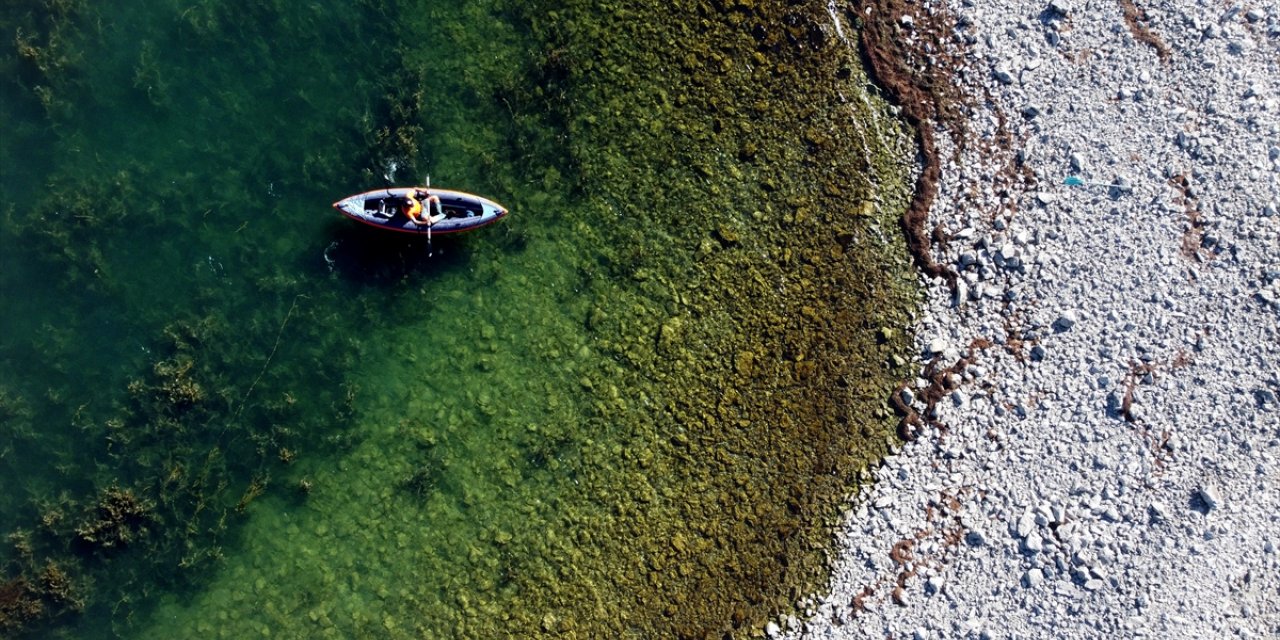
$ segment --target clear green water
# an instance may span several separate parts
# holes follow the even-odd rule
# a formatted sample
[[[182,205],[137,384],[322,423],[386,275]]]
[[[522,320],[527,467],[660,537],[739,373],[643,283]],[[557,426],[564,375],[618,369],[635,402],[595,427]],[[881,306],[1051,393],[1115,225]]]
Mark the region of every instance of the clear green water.
[[[4,536],[0,634],[82,637],[699,637],[755,629],[821,581],[829,520],[893,437],[884,397],[901,376],[914,281],[895,219],[905,203],[905,138],[867,87],[852,50],[833,33],[824,4],[451,2],[85,2],[60,0],[0,6],[0,121],[12,126],[0,145],[0,531]],[[339,197],[385,184],[393,164],[395,184],[431,183],[489,195],[514,212],[498,225],[432,246],[360,228],[328,208]]]

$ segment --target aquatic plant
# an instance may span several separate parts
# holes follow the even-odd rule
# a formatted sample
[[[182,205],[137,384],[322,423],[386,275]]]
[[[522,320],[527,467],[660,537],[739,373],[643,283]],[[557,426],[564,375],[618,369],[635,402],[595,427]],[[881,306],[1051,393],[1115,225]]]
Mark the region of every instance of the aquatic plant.
[[[144,94],[149,102],[157,108],[163,108],[171,106],[169,95],[171,89],[169,80],[163,75],[156,64],[156,51],[154,43],[147,41],[142,44],[133,78],[133,87]]]
[[[138,497],[130,490],[113,486],[106,489],[99,497],[96,505],[75,529],[75,542],[93,551],[108,552],[123,549],[147,533],[148,529],[154,522],[154,506],[147,501]]]
[[[41,622],[82,610],[84,603],[78,587],[62,566],[49,558],[40,563],[36,562],[28,533],[20,531],[10,535],[9,540],[18,556],[11,562],[11,569],[16,565],[17,571],[13,576],[0,583],[0,633],[7,637],[15,637],[38,626]]]
[[[49,564],[36,582],[29,581],[26,577],[19,577],[0,584],[0,632],[7,635],[25,631],[34,623],[50,617],[54,617],[75,606],[71,589],[66,577],[56,565]]]

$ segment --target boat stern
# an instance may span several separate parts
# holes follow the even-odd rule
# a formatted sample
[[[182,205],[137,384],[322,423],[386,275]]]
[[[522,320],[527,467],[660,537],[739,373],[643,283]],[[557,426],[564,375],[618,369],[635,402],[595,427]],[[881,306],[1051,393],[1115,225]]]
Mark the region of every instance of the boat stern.
[[[365,199],[363,195],[355,195],[343,199],[333,203],[333,208],[350,217],[359,218],[363,211],[363,205]]]

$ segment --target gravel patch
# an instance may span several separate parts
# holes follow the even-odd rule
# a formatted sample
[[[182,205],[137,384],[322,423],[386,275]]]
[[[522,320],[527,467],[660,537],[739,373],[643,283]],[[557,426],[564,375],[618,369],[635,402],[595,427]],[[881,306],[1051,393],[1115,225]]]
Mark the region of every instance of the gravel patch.
[[[947,11],[961,46],[955,80],[971,101],[967,133],[936,132],[948,160],[930,219],[951,237],[935,257],[959,274],[956,288],[930,279],[928,308],[917,329],[922,364],[933,359],[932,372],[899,396],[927,418],[917,437],[884,463],[873,488],[859,497],[842,525],[830,589],[801,603],[806,616],[776,621],[766,635],[793,638],[1040,638],[1049,637],[1280,638],[1280,7],[1270,3],[1176,0],[961,0],[916,11]],[[905,38],[921,20],[900,20]]]

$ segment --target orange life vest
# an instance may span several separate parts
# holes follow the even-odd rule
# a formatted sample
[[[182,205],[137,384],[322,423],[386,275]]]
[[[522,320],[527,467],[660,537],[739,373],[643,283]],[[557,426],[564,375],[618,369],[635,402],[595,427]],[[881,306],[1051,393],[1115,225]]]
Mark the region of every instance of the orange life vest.
[[[406,212],[411,220],[417,221],[423,209],[423,204],[414,197],[413,195],[408,196],[409,203]]]

